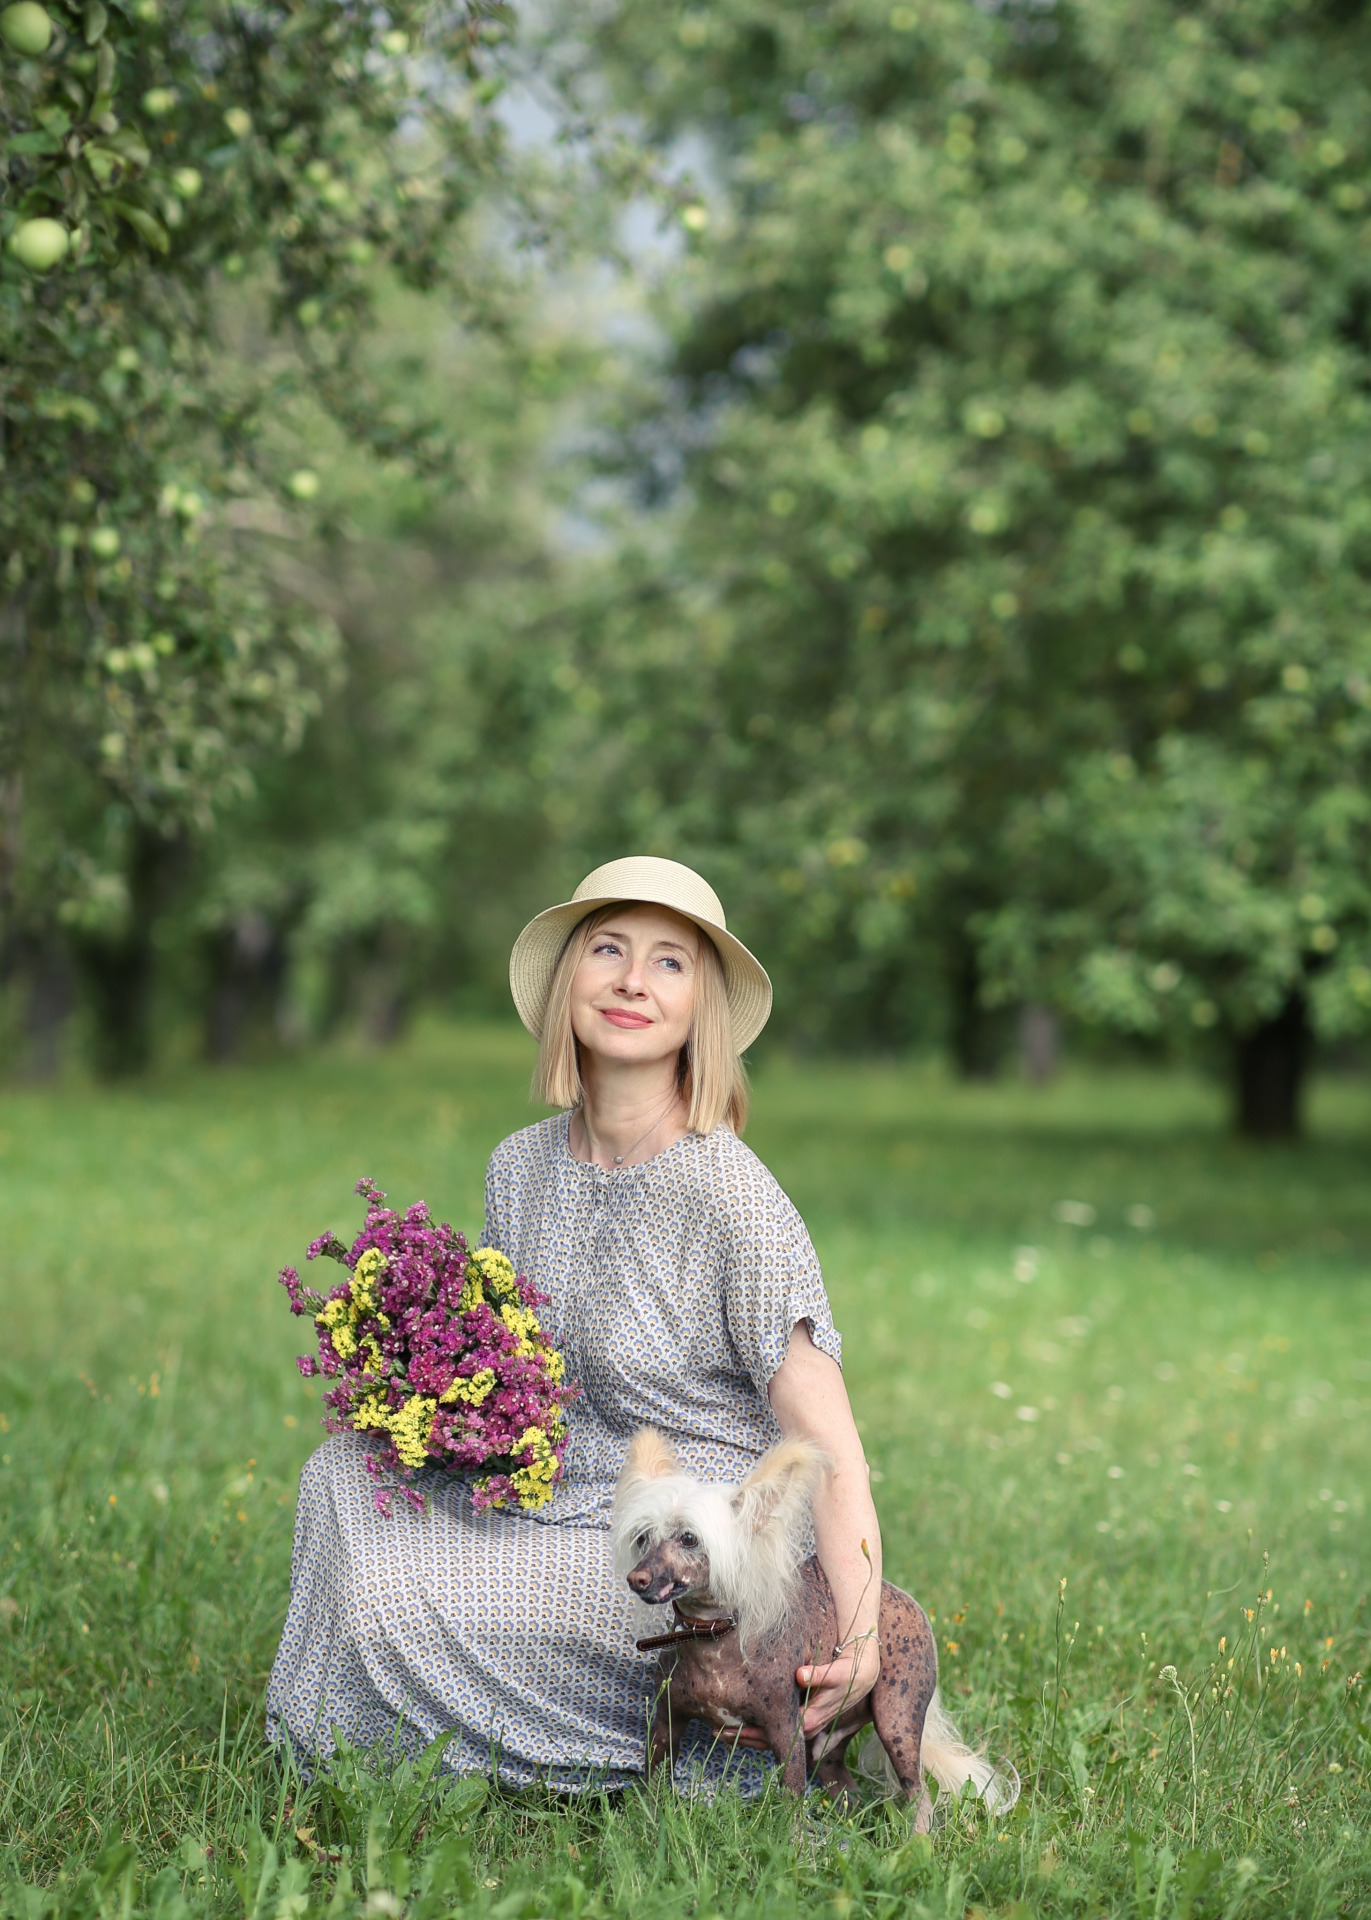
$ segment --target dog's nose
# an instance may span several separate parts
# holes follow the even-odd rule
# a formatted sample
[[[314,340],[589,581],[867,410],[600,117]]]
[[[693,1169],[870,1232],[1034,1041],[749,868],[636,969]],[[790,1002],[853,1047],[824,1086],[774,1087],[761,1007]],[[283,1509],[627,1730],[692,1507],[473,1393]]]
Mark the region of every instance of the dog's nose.
[[[628,1583],[635,1593],[643,1594],[651,1583],[651,1574],[645,1567],[637,1567],[628,1573],[627,1578]]]

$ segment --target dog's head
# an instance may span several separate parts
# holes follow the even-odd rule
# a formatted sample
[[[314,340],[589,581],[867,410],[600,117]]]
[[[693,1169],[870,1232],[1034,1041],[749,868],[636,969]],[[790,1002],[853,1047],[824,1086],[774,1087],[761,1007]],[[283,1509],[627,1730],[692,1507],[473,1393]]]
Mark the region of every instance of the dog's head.
[[[654,1540],[645,1528],[634,1543],[642,1552],[642,1556],[626,1575],[628,1585],[637,1596],[650,1605],[658,1605],[682,1598],[701,1600],[708,1598],[710,1583],[709,1553],[696,1533],[686,1524],[678,1524],[665,1537]]]
[[[654,1429],[643,1428],[634,1435],[616,1490],[612,1522],[617,1566],[633,1592],[651,1606],[687,1597],[701,1603],[709,1598],[711,1572],[710,1540],[717,1540],[727,1512],[719,1496],[723,1490],[704,1485],[683,1472],[669,1444]]]
[[[705,1483],[685,1473],[668,1443],[653,1429],[641,1429],[633,1438],[616,1491],[612,1523],[617,1564],[635,1595],[653,1606],[676,1600],[698,1607],[711,1604],[730,1608],[736,1614],[743,1640],[762,1638],[783,1619],[792,1601],[805,1520],[815,1491],[830,1462],[820,1448],[806,1441],[786,1441],[769,1451],[737,1489]]]

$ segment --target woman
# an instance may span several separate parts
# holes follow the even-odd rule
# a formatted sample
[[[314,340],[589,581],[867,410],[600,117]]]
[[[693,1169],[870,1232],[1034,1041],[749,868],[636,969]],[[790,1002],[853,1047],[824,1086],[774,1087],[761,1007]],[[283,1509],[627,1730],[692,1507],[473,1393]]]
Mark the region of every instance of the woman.
[[[511,957],[511,986],[522,1021],[541,1042],[535,1091],[562,1112],[503,1141],[488,1165],[485,1237],[551,1298],[543,1320],[583,1392],[572,1408],[564,1478],[550,1506],[534,1515],[475,1511],[462,1484],[434,1476],[426,1515],[376,1513],[361,1437],[339,1434],[319,1448],[302,1473],[288,1616],[268,1691],[268,1731],[305,1757],[332,1749],[334,1728],[356,1745],[397,1736],[408,1746],[449,1732],[444,1764],[458,1771],[492,1770],[511,1785],[621,1786],[641,1774],[654,1662],[633,1647],[641,1628],[614,1570],[607,1526],[612,1493],[632,1431],[646,1423],[664,1430],[688,1471],[736,1482],[781,1434],[819,1441],[836,1465],[814,1509],[815,1542],[847,1636],[837,1658],[796,1675],[811,1692],[805,1727],[815,1731],[876,1682],[880,1539],[863,1455],[839,1369],[840,1346],[809,1235],[775,1180],[740,1140],[748,1096],[741,1056],[769,1015],[772,988],[763,967],[727,930],[718,897],[696,873],[670,860],[634,858],[610,862],[523,930]],[[681,1759],[721,1769],[701,1730]],[[760,1749],[761,1735],[745,1729],[739,1743]]]

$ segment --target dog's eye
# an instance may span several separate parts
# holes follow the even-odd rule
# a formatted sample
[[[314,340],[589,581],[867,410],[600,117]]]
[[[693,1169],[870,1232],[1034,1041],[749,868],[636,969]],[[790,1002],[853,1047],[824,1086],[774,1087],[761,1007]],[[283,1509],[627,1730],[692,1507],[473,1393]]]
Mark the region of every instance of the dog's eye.
[[[689,1532],[685,1532],[680,1535],[680,1544],[688,1550],[694,1550],[699,1544],[697,1536]]]
[[[645,1553],[650,1543],[650,1535],[646,1532],[642,1532],[636,1538],[634,1542],[635,1550],[641,1554]]]

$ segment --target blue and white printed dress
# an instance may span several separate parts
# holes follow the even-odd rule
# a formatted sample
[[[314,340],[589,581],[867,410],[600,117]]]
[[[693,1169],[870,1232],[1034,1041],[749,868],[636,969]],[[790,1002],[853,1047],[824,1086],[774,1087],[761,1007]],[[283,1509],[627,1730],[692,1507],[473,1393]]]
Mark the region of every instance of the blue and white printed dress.
[[[337,1435],[320,1446],[302,1471],[287,1619],[268,1688],[267,1736],[287,1740],[302,1762],[332,1752],[334,1728],[356,1745],[394,1739],[410,1751],[449,1731],[444,1765],[457,1772],[493,1772],[511,1787],[541,1781],[560,1789],[624,1786],[643,1772],[654,1657],[635,1651],[641,1620],[614,1569],[608,1525],[613,1490],[633,1430],[650,1423],[669,1436],[686,1468],[710,1481],[736,1482],[780,1435],[766,1393],[801,1319],[822,1351],[842,1357],[816,1255],[800,1217],[771,1174],[728,1128],[686,1136],[645,1164],[610,1171],[575,1158],[568,1147],[569,1113],[511,1135],[493,1154],[487,1174],[485,1238],[550,1298],[544,1322],[583,1391],[572,1407],[564,1477],[552,1502],[537,1514],[475,1511],[461,1482],[430,1475],[425,1515],[399,1502],[389,1519],[376,1512],[361,1437]],[[679,1763],[717,1778],[723,1758],[695,1727]],[[728,1768],[745,1790],[761,1777],[758,1756],[741,1754]]]

